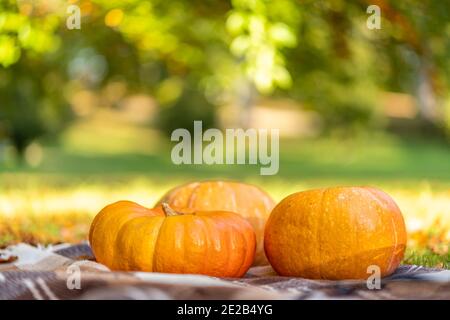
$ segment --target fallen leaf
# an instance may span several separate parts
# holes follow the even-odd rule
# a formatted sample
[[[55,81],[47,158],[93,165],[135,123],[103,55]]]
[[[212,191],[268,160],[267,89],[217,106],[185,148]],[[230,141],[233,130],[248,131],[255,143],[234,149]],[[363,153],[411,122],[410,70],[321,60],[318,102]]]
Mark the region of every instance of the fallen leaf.
[[[10,255],[12,256],[2,257],[0,255],[0,264],[12,263],[13,262],[17,260],[19,258],[16,256]]]
[[[95,261],[95,258],[89,255],[82,255],[78,256],[74,259],[79,260],[84,260]]]

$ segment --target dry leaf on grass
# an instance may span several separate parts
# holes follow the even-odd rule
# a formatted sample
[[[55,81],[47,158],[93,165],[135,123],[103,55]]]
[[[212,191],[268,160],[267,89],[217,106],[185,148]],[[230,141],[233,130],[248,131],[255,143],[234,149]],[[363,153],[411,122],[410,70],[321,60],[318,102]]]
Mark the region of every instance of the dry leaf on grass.
[[[10,255],[12,256],[0,256],[0,264],[12,263],[13,262],[17,260],[19,258],[16,256]]]

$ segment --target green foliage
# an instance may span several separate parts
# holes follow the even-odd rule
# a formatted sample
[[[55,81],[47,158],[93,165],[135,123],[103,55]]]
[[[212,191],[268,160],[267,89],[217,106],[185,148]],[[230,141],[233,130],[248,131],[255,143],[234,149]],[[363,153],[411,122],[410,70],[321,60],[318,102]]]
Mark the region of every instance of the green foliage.
[[[55,85],[54,81],[60,81],[60,76],[56,67],[53,63],[47,64],[49,55],[60,47],[60,38],[55,33],[61,21],[56,14],[50,13],[40,16],[33,16],[19,11],[18,4],[14,1],[2,1],[0,7],[0,95],[1,99],[0,114],[0,131],[6,132],[12,141],[19,154],[23,153],[27,145],[35,138],[46,132],[55,129],[60,116],[67,113],[67,106]]]
[[[11,4],[15,2],[4,1],[0,7],[0,65],[7,67],[19,61],[20,57],[26,53],[33,55],[38,55],[54,51],[58,49],[60,45],[60,39],[55,33],[62,20],[54,13],[48,13],[43,16],[32,16],[20,12],[18,7]]]
[[[285,0],[273,2],[262,0],[235,0],[226,22],[228,31],[233,37],[230,46],[231,53],[243,60],[244,71],[248,78],[252,80],[259,91],[263,93],[270,93],[277,87],[288,89],[292,84],[292,78],[285,65],[286,63],[283,51],[284,48],[291,48],[297,45],[295,30],[299,22],[300,10],[292,1]]]
[[[215,123],[215,113],[214,106],[205,97],[201,90],[191,88],[187,88],[181,88],[182,91],[179,96],[175,101],[168,103],[161,108],[157,122],[158,127],[164,132],[170,135],[175,129],[184,128],[193,133],[193,122],[196,120],[203,120],[203,129],[206,130],[207,128],[214,127]]]
[[[322,115],[325,131],[343,130],[351,132],[383,127],[386,122],[380,107],[379,93],[386,91],[400,91],[417,98],[421,95],[421,88],[428,86],[436,103],[432,122],[444,128],[450,127],[448,114],[450,46],[449,4],[445,1],[385,1],[382,10],[382,27],[379,31],[366,29],[367,3],[356,0],[311,1],[279,0],[188,1],[184,0],[121,1],[95,0],[79,2],[82,12],[81,30],[67,30],[65,23],[68,16],[65,1],[25,1],[0,0],[0,132],[6,134],[20,152],[32,140],[46,133],[54,133],[65,125],[70,113],[69,103],[70,93],[77,88],[99,91],[111,81],[123,81],[131,92],[147,93],[156,98],[161,107],[161,127],[167,130],[175,123],[186,123],[185,112],[213,124],[215,106],[241,100],[242,85],[252,84],[260,94],[289,97]],[[199,106],[194,107],[186,100],[183,88],[196,88]],[[422,117],[427,117],[423,96],[417,103]]]

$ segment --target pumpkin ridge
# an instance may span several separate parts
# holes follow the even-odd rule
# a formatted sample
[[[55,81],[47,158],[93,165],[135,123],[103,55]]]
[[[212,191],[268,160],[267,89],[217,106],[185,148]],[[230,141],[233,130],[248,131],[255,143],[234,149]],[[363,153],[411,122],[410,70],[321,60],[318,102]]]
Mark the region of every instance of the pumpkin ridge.
[[[157,254],[156,254],[159,246],[160,236],[161,231],[166,223],[167,219],[167,217],[164,217],[164,219],[159,228],[158,231],[156,238],[152,259],[152,272],[157,272],[156,269],[156,262]]]
[[[101,222],[105,224],[104,220],[109,221],[110,224],[113,221],[117,223],[117,221],[128,209],[123,207],[123,205],[131,205],[135,209],[139,211],[133,214],[134,217],[146,215],[143,213],[148,209],[134,202],[130,201],[125,201],[121,200],[123,201],[118,201],[107,206],[100,211],[99,217],[96,223],[92,228],[92,243],[90,243],[93,252],[98,260],[98,255],[96,251],[97,244],[96,237],[94,237],[94,233],[97,228],[99,228],[99,224]],[[107,264],[105,260],[109,260],[114,261],[116,254],[116,250],[111,250],[113,251],[108,254],[104,255],[97,261]],[[121,226],[117,229],[117,233],[114,234],[111,240],[114,245],[114,249],[118,233],[125,223],[134,218],[129,218],[121,223]],[[117,207],[116,211],[110,211]],[[101,223],[100,227],[102,227]]]
[[[358,240],[359,238],[360,240],[362,235],[361,235],[363,231],[358,228],[357,227],[355,233],[351,239],[352,239],[352,247],[356,247],[360,244]],[[352,213],[350,218],[352,219],[351,221],[351,225],[355,225],[357,224],[361,214],[361,211],[356,214]],[[353,254],[351,258],[352,262],[352,265],[357,265],[357,254]],[[362,188],[358,188],[360,197],[362,196],[363,190]],[[378,207],[376,207],[377,216],[381,215],[379,214]]]
[[[198,221],[202,226],[201,230],[202,230],[203,235],[203,239],[205,239],[206,245],[203,245],[203,254],[204,256],[208,256],[208,252],[210,251],[210,239],[209,241],[210,236],[210,232],[206,226],[206,224],[203,216],[193,215],[193,217],[194,221]],[[208,265],[210,261],[210,259],[202,259],[202,266],[200,274],[206,274],[206,270],[207,270],[209,266]]]
[[[249,248],[249,242],[247,237],[247,233],[241,233],[244,238],[245,246],[245,252],[243,260],[242,258],[243,263],[242,261],[241,269],[238,270],[240,271],[238,275],[239,276],[241,276],[245,274],[247,268],[248,268],[245,263],[247,259],[247,255]],[[256,248],[257,250],[256,243],[256,235],[257,234],[253,233],[253,242],[255,245],[253,248],[253,259],[255,258]],[[253,264],[253,260],[250,264],[251,265]]]
[[[323,279],[322,274],[322,264],[323,260],[322,251],[322,243],[323,245],[321,234],[317,227],[316,231],[318,236],[319,252],[319,264],[318,273],[319,279]],[[325,194],[329,189],[327,188],[322,191],[321,195],[321,199],[319,225],[323,225],[324,221],[324,211],[325,213],[324,206]]]
[[[234,277],[238,276],[241,274],[241,270],[243,266],[245,266],[246,259],[245,259],[247,255],[247,240],[245,236],[240,231],[236,226],[234,222],[232,223],[234,224],[230,224],[230,227],[232,231],[240,236],[240,242],[244,242],[245,244],[244,249],[244,253],[239,252],[242,256],[241,260],[240,258],[240,263],[239,267],[234,270],[233,271]]]
[[[110,204],[101,209],[99,213],[94,218],[91,224],[88,237],[90,246],[93,247],[93,235],[94,231],[97,226],[97,224],[101,217],[105,215],[105,211],[106,212],[111,208],[119,205],[123,203],[127,203],[129,202],[133,204],[135,204],[130,201],[121,200]]]
[[[230,193],[231,205],[233,209],[238,207],[236,199],[236,193],[232,187],[230,186],[225,186],[229,189],[228,192]]]
[[[229,226],[227,226],[226,233],[226,242],[225,240],[227,252],[231,252],[232,251],[230,247],[231,239],[231,234]],[[231,259],[229,258],[227,258],[225,264],[225,270],[227,270],[227,274],[230,268],[230,263]]]
[[[204,217],[198,217],[201,222],[202,222],[203,228],[204,237],[206,240],[207,245],[206,245],[204,251],[205,249],[206,253],[211,250],[211,230],[207,227],[206,222]],[[203,259],[203,263],[202,274],[205,274],[205,272],[208,268],[209,267],[210,259]]]
[[[243,234],[241,234],[240,230],[235,226],[235,222],[233,219],[232,223],[228,224],[227,225],[228,232],[227,233],[228,240],[227,243],[233,243],[230,238],[234,238],[235,240],[234,242],[238,245],[244,241],[241,240],[245,238]],[[242,255],[242,253],[238,251],[239,255],[237,258],[239,258],[240,262],[239,267],[232,266],[232,269],[230,269],[230,265],[231,259],[227,259],[227,270],[232,271],[229,273],[232,273],[234,278],[235,277],[239,274],[240,270],[244,264],[245,263],[246,251],[244,255]],[[230,249],[230,247],[227,248],[233,253],[235,248]],[[236,239],[236,234],[239,235],[239,240]],[[237,259],[235,258],[237,257],[232,255],[233,259]],[[247,250],[246,246],[245,250]],[[233,215],[235,214],[234,212]]]
[[[154,272],[155,268],[155,258],[156,254],[155,254],[157,242],[158,242],[159,236],[161,229],[162,226],[166,220],[165,216],[164,218],[163,216],[163,221],[160,223],[156,237],[157,240],[155,242],[153,247],[152,264],[151,272]]]
[[[204,218],[204,222],[206,225],[206,229],[209,235],[211,234],[210,228],[211,226],[215,226],[216,224],[215,220],[211,217],[206,215],[202,216],[203,220]],[[213,247],[214,253],[216,250],[215,243],[213,243],[210,241],[208,236],[209,245]],[[222,239],[221,238],[220,234],[218,235],[219,239],[219,244],[220,244]],[[204,259],[207,260],[208,260],[208,262],[212,261],[209,259]]]
[[[389,263],[387,269],[391,270],[394,259],[397,251],[398,243],[398,236],[394,219],[393,215],[391,213],[390,218],[393,231],[394,234],[395,244],[392,251]],[[382,208],[388,209],[390,209],[385,206],[384,202],[380,201],[379,197],[380,196],[373,191],[374,190],[368,189],[364,189],[374,198],[376,199],[377,203],[379,203]],[[377,214],[378,212],[378,206],[377,208]]]
[[[118,230],[115,236],[113,244],[114,244],[113,251],[114,252],[113,255],[112,261],[116,261],[116,252],[120,251],[119,250],[120,241],[119,240],[122,233],[124,232],[125,228],[124,228],[126,225],[134,220],[134,218],[132,218],[130,219],[121,225],[121,226]],[[120,259],[122,260],[126,260],[127,261],[127,265],[129,265],[128,257]],[[111,269],[116,269],[116,264],[115,262]]]
[[[183,237],[187,237],[189,234],[189,225],[191,222],[191,216],[189,216],[188,219],[184,219],[187,221],[180,222],[180,226],[182,226],[182,231],[183,229],[182,236]],[[187,255],[187,245],[188,247],[187,241],[183,241],[182,246],[182,259],[185,260],[185,258]],[[187,273],[187,265],[185,264],[183,264],[181,271],[182,274]]]
[[[188,201],[186,205],[188,208],[192,208],[194,207],[193,204],[195,200],[196,197],[194,196],[198,193],[197,192],[201,185],[201,183],[196,183],[194,187],[190,190],[190,195],[188,197]]]
[[[116,234],[114,241],[114,252],[113,261],[120,261],[120,264],[113,265],[113,269],[118,270],[122,269],[131,270],[136,270],[136,265],[134,257],[136,252],[128,251],[127,250],[127,254],[119,254],[119,252],[122,252],[121,244],[122,237],[128,233],[127,228],[133,227],[133,224],[137,223],[136,219],[143,219],[164,218],[160,216],[148,216],[143,212],[142,214],[133,216],[120,227]],[[147,227],[146,222],[147,220],[143,220],[138,226],[138,230],[141,231],[140,228]],[[152,263],[151,271],[153,271],[153,260]],[[124,260],[127,263],[123,263]],[[153,250],[154,253],[154,247]],[[125,265],[125,267],[122,266]]]

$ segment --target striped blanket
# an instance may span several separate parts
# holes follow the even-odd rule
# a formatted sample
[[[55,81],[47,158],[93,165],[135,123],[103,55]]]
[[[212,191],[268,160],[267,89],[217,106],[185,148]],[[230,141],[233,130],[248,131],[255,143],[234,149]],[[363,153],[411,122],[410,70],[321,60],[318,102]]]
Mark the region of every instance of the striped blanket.
[[[278,276],[269,266],[251,268],[244,278],[238,279],[218,278],[196,275],[184,275],[138,272],[113,272],[95,261],[88,243],[74,245],[65,244],[46,247],[35,247],[25,244],[19,244],[0,251],[0,299],[36,299],[40,300],[73,299],[244,299],[421,299],[450,299],[450,270],[434,269],[402,264],[391,277],[381,279],[381,289],[369,289],[365,281],[352,280],[340,281],[314,280]]]

